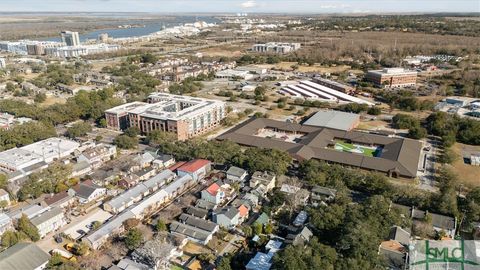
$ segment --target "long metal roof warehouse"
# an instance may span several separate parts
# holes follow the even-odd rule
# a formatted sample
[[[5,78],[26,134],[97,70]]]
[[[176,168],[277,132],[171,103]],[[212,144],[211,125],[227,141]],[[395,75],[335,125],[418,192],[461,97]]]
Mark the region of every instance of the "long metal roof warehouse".
[[[384,172],[392,176],[399,176],[411,178],[416,177],[419,165],[422,143],[415,140],[400,138],[395,138],[355,131],[345,131],[284,122],[262,118],[252,118],[216,138],[220,140],[230,140],[242,145],[282,150],[291,154],[294,159],[301,160],[316,159],[376,171]],[[376,157],[353,152],[340,151],[331,147],[336,140],[340,140],[357,144],[375,146],[382,149]],[[265,129],[297,136],[294,141],[258,136]]]

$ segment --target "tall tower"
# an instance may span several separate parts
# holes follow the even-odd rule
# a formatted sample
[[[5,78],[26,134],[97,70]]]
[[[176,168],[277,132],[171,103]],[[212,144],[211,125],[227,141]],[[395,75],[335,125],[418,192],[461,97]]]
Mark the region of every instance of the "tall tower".
[[[80,41],[78,32],[64,31],[62,31],[61,34],[62,42],[66,43],[67,46],[78,46],[80,45]]]

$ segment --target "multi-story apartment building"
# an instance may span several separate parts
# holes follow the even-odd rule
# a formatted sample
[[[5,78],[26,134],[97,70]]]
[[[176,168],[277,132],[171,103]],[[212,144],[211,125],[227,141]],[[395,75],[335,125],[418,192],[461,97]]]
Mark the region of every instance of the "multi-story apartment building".
[[[402,68],[385,68],[381,70],[372,70],[367,73],[365,77],[367,81],[373,82],[376,86],[380,87],[391,88],[400,87],[415,86],[416,84],[417,72],[415,71],[406,70]]]
[[[62,42],[66,43],[67,46],[79,46],[80,44],[79,33],[77,32],[65,31],[63,31],[59,34],[61,34]]]
[[[178,140],[184,140],[207,132],[218,126],[222,120],[226,115],[225,102],[221,101],[184,96],[175,95],[164,93],[154,93],[148,97],[149,103],[136,102],[126,104],[107,110],[105,114],[107,121],[107,127],[117,130],[121,130],[130,127],[137,127],[142,133],[146,134],[155,130],[159,130],[176,134]]]

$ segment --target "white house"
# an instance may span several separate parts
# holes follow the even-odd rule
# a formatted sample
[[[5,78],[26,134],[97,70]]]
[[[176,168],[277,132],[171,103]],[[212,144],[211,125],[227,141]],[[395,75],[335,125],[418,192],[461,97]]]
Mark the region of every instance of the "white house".
[[[7,215],[3,213],[0,213],[0,236],[8,230],[14,229],[13,228],[13,223],[11,218]]]
[[[267,192],[271,190],[275,187],[276,176],[272,173],[268,172],[265,172],[255,171],[250,180],[250,187],[255,188],[260,185],[265,185],[266,189]]]
[[[240,212],[237,208],[233,207],[225,207],[215,212],[213,216],[214,222],[221,226],[222,227],[229,229],[233,228],[239,224],[240,216]]]
[[[31,219],[32,224],[37,227],[39,234],[41,238],[45,237],[47,234],[56,230],[67,224],[64,217],[63,208],[55,207]]]
[[[182,177],[186,175],[189,175],[196,181],[203,179],[208,173],[211,169],[211,162],[207,160],[203,159],[196,159],[186,163],[177,169],[177,173],[179,177]]]
[[[7,203],[8,206],[10,203],[10,198],[8,192],[7,193],[4,189],[0,189],[0,202],[2,201],[6,201]]]
[[[236,182],[244,182],[248,174],[246,170],[233,166],[231,166],[226,173],[226,176],[228,180]]]
[[[222,191],[220,186],[216,183],[213,183],[207,188],[201,191],[201,198],[206,201],[210,202],[216,205],[222,202],[222,201],[225,197],[225,192]]]

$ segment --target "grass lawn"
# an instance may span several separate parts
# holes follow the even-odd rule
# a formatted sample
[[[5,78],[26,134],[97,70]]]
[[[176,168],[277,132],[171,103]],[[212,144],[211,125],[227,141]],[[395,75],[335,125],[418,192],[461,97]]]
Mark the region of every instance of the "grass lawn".
[[[175,265],[172,265],[170,268],[170,270],[183,270],[183,268]]]
[[[455,143],[451,148],[458,158],[452,163],[452,170],[457,174],[459,182],[467,186],[471,187],[475,187],[480,186],[480,166],[474,166],[464,163],[463,158],[463,152],[476,151],[480,151],[480,146],[475,146],[467,145],[459,143]]]
[[[373,149],[365,147],[358,146],[352,145],[354,144],[347,143],[343,141],[336,141],[335,148],[337,150],[347,152],[357,153],[365,155],[365,156],[374,157],[376,156],[377,149]],[[359,150],[362,153],[358,152],[355,152]]]

